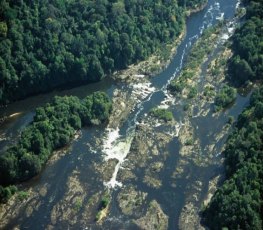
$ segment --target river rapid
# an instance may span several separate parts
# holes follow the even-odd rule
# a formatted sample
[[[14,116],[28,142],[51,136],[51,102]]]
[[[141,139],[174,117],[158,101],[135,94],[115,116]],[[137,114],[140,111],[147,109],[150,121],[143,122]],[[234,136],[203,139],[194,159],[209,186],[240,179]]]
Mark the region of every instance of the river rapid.
[[[218,57],[224,48],[225,41],[231,36],[238,21],[234,19],[236,8],[240,3],[236,0],[209,0],[207,6],[201,11],[192,15],[187,19],[186,28],[186,35],[178,47],[175,55],[168,66],[159,74],[151,78],[133,83],[122,83],[107,79],[102,82],[72,89],[38,96],[14,103],[5,108],[1,108],[0,113],[2,118],[6,117],[0,128],[0,147],[1,151],[16,140],[20,132],[33,118],[35,108],[51,100],[54,95],[75,95],[81,98],[97,90],[102,90],[115,98],[119,91],[132,101],[131,110],[122,122],[111,123],[105,127],[83,128],[71,145],[58,152],[38,177],[27,183],[20,185],[21,189],[29,189],[29,197],[23,201],[15,201],[7,207],[1,210],[3,223],[0,228],[9,229],[19,228],[26,229],[149,229],[201,229],[199,213],[202,206],[214,190],[215,184],[222,178],[223,170],[221,153],[230,128],[227,124],[230,115],[236,119],[248,102],[249,96],[238,95],[235,103],[225,111],[215,115],[212,110],[212,103],[202,104],[198,98],[191,101],[191,113],[184,111],[185,100],[171,96],[166,89],[172,79],[176,78],[182,69],[193,44],[199,39],[205,29],[214,25],[223,19],[228,21],[214,46],[214,50],[202,64],[197,85],[200,96],[206,83],[216,81],[215,88],[220,86],[220,80],[206,77],[211,61]],[[168,108],[173,113],[175,120],[167,124],[151,118],[148,112],[155,107]],[[110,193],[111,200],[106,217],[98,223],[95,219],[101,198],[106,193]],[[190,138],[192,143],[185,144]],[[152,212],[151,207],[157,212]]]

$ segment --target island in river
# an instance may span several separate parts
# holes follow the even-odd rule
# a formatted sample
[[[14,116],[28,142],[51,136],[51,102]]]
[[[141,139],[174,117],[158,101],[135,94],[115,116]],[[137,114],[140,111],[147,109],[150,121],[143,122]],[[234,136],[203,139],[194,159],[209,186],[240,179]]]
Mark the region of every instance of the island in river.
[[[26,194],[19,193],[1,208],[2,227],[9,228],[53,229],[62,228],[112,229],[120,228],[131,229],[201,229],[199,212],[203,206],[203,202],[207,203],[216,189],[217,182],[221,180],[223,155],[221,155],[231,124],[229,117],[236,119],[248,102],[250,94],[246,96],[238,94],[235,102],[224,110],[215,113],[214,106],[214,98],[224,85],[226,62],[232,54],[230,49],[225,45],[226,37],[233,34],[231,29],[236,25],[236,19],[233,19],[235,1],[224,2],[211,1],[203,11],[189,18],[186,29],[186,35],[177,49],[177,53],[169,66],[159,75],[153,78],[141,77],[144,73],[138,72],[132,74],[133,81],[122,80],[116,84],[116,88],[110,91],[113,101],[113,107],[107,127],[96,127],[89,129],[82,129],[79,137],[67,148],[54,155],[41,175],[29,184],[23,185],[30,187]],[[200,42],[194,44],[197,38],[201,41],[204,37],[199,38],[203,27],[211,23],[215,24],[221,13],[220,9],[224,9],[225,15],[229,22],[220,26],[218,32],[212,34],[214,48],[204,55],[198,62],[196,73],[192,79],[188,79],[186,83],[195,88],[189,97],[190,87],[175,97],[166,90],[171,79],[179,74],[184,62],[188,63],[192,52]],[[163,119],[164,114],[173,114],[167,119]],[[109,197],[106,203],[104,197]]]

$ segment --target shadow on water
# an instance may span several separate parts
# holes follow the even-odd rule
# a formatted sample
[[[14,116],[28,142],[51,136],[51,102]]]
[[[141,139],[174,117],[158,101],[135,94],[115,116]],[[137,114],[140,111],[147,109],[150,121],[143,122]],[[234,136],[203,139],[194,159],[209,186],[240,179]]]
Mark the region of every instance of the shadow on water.
[[[111,97],[113,92],[116,87],[115,82],[110,78],[106,78],[100,82],[82,86],[76,88],[59,91],[54,91],[47,94],[43,94],[25,99],[20,101],[15,102],[5,107],[0,108],[0,119],[4,118],[4,122],[0,122],[0,152],[2,152],[6,147],[15,142],[18,136],[22,129],[28,125],[33,119],[34,111],[37,107],[42,106],[47,103],[51,101],[55,96],[77,96],[81,99],[89,95],[94,92],[99,90],[107,92]]]
[[[80,173],[80,180],[84,187],[90,190],[88,195],[90,196],[94,193],[103,189],[103,184],[101,180],[93,170],[89,166],[91,162],[101,162],[101,151],[91,152],[86,144],[93,142],[96,138],[102,138],[104,131],[102,128],[82,129],[82,136],[71,145],[67,154],[63,156],[53,164],[47,166],[39,178],[30,184],[36,192],[37,191],[48,184],[47,195],[37,198],[41,205],[28,218],[22,209],[19,217],[15,220],[11,220],[8,228],[12,228],[20,224],[22,229],[44,229],[50,222],[50,216],[52,209],[65,195],[68,179],[76,168]],[[189,185],[198,180],[202,181],[202,197],[208,189],[208,183],[210,179],[221,172],[222,168],[216,162],[220,160],[221,156],[218,156],[211,165],[204,167],[200,167],[193,163],[190,159],[186,159],[188,164],[180,178],[174,178],[173,174],[178,164],[179,156],[179,143],[176,137],[169,144],[166,149],[169,153],[164,163],[164,168],[159,174],[162,184],[161,189],[153,189],[149,187],[142,182],[142,177],[143,169],[138,169],[135,174],[139,179],[130,183],[135,186],[140,190],[148,193],[148,201],[155,199],[161,206],[164,211],[169,217],[169,229],[179,229],[179,217],[185,205],[187,193],[191,193],[192,187]],[[187,19],[187,33],[184,39],[177,49],[177,53],[167,68],[161,74],[151,79],[152,85],[158,90],[143,101],[138,103],[139,104],[120,128],[120,134],[126,137],[131,129],[135,129],[137,121],[143,117],[152,108],[159,104],[165,97],[165,93],[166,87],[170,80],[176,76],[182,68],[191,47],[201,34],[204,29],[216,23],[216,16],[224,12],[225,19],[233,18],[237,0],[230,0],[226,1],[220,0],[209,0],[207,7],[202,11],[193,15]],[[111,96],[113,91],[117,87],[112,80],[109,79],[102,82],[69,90],[39,96],[9,105],[6,109],[0,109],[0,116],[7,116],[21,111],[23,115],[19,116],[0,131],[5,130],[8,136],[16,135],[23,126],[32,120],[33,113],[31,111],[49,101],[55,95],[75,95],[81,98],[96,90],[102,90],[107,92]],[[247,103],[249,96],[245,97],[239,96],[235,105],[219,118],[213,118],[211,113],[208,117],[191,118],[195,127],[199,127],[195,134],[200,138],[201,146],[202,150],[214,138],[212,133],[216,133],[225,123],[229,115],[236,117]],[[103,229],[136,229],[127,218],[119,218],[120,210],[119,210],[116,197],[118,190],[113,191],[113,201],[109,218],[107,218],[103,226]],[[182,106],[176,105],[173,109],[174,114],[179,114],[183,111]],[[91,223],[91,229],[102,229],[92,223]],[[220,149],[226,139],[223,139],[217,148]],[[62,229],[62,225],[58,222],[55,228]],[[206,154],[205,151],[201,151],[195,154]],[[1,147],[6,145],[0,141]],[[211,126],[211,122],[218,125]],[[120,220],[128,221],[123,223]]]

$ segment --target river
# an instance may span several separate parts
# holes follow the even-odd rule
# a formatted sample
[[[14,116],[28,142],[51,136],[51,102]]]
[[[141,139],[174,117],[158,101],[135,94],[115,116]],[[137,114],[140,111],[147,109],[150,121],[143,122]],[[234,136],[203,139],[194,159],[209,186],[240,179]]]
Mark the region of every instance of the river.
[[[118,127],[98,127],[83,129],[80,136],[68,147],[64,149],[64,154],[46,166],[41,175],[21,187],[29,188],[33,195],[20,205],[16,205],[17,211],[9,210],[6,216],[7,222],[6,229],[16,228],[25,229],[139,229],[133,220],[137,218],[136,213],[125,215],[119,206],[119,195],[124,188],[132,187],[147,195],[141,208],[145,213],[150,202],[156,199],[164,214],[169,217],[168,229],[189,229],[182,221],[190,203],[197,214],[208,191],[209,181],[223,172],[221,151],[227,137],[226,133],[221,139],[216,136],[226,126],[229,116],[236,118],[248,103],[249,95],[245,96],[239,95],[235,103],[227,110],[216,116],[210,111],[206,116],[200,116],[201,111],[197,104],[192,116],[186,120],[181,101],[175,101],[168,93],[166,89],[170,81],[176,77],[183,67],[192,46],[202,34],[205,29],[216,24],[221,17],[230,21],[234,18],[237,0],[210,0],[204,10],[194,14],[187,19],[186,30],[186,36],[177,48],[177,52],[168,66],[159,74],[151,78],[148,82],[134,85],[129,84],[117,83],[110,79],[97,83],[68,90],[55,92],[30,98],[16,102],[0,110],[0,117],[8,117],[0,128],[0,147],[2,151],[9,145],[15,141],[19,133],[32,119],[35,108],[51,100],[54,95],[75,95],[81,98],[97,90],[103,90],[113,97],[113,92],[117,89],[130,93],[130,97],[136,98],[136,105],[125,121]],[[134,145],[136,138],[138,125],[147,124],[149,110],[160,105],[169,107],[177,122],[173,130],[168,130],[165,126],[148,124],[154,133],[171,132],[171,139],[163,151],[168,153],[164,156],[158,155],[154,159],[146,160],[149,164],[160,163],[164,165],[158,174],[158,179],[162,184],[157,188],[149,185],[143,180],[149,169],[145,164],[141,167],[137,167],[138,163],[134,163]],[[188,159],[180,155],[180,130],[186,122],[190,123],[199,146]],[[107,189],[111,192],[111,201],[109,213],[102,224],[97,224],[94,220],[94,214],[98,211],[96,205],[92,206],[92,202],[96,199],[96,195]],[[219,53],[223,45],[219,42],[215,47],[214,52],[202,66],[202,74],[205,75],[207,70],[209,61]],[[236,21],[226,29],[226,34],[222,34],[221,41],[229,36]],[[78,211],[73,211],[77,196],[82,201]],[[197,160],[205,162],[206,157],[211,160],[206,164],[196,164]],[[128,169],[135,176],[125,179]],[[184,169],[180,175],[175,177],[175,170]],[[212,157],[207,149],[214,144]],[[105,170],[111,168],[106,172],[96,173],[96,169]],[[70,191],[69,186],[76,186],[76,190]],[[202,86],[202,77],[199,85]],[[193,201],[194,196],[198,197]]]

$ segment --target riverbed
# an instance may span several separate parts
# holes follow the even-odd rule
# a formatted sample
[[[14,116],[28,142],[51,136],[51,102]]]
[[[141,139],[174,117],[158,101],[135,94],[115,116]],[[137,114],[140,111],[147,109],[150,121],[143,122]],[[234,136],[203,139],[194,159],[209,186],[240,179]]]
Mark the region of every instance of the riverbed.
[[[28,191],[28,197],[21,201],[14,197],[9,204],[1,208],[1,228],[8,229],[123,229],[201,229],[199,212],[216,185],[223,176],[223,158],[222,153],[227,135],[232,126],[228,124],[229,116],[236,118],[248,103],[249,95],[239,95],[233,105],[220,113],[213,113],[213,99],[204,103],[203,92],[207,84],[214,84],[215,89],[222,86],[224,79],[221,75],[215,76],[210,75],[210,64],[225,51],[224,43],[232,33],[237,21],[233,21],[237,0],[209,0],[208,5],[200,12],[194,14],[187,19],[185,35],[169,65],[160,73],[153,77],[145,77],[138,73],[136,83],[108,79],[98,83],[69,90],[42,95],[12,104],[0,111],[1,116],[6,118],[0,129],[1,140],[0,145],[2,150],[15,141],[21,131],[32,119],[35,108],[51,100],[54,95],[76,95],[82,98],[97,90],[104,90],[115,100],[116,106],[115,117],[111,118],[109,124],[98,127],[82,129],[71,145],[57,152],[40,175],[27,183],[20,186]],[[191,48],[205,30],[219,22],[222,18],[231,22],[219,35],[213,51],[202,64],[195,80],[198,90],[197,97],[190,99],[171,96],[166,88],[172,79],[176,78],[184,66]],[[155,107],[166,107],[174,114],[174,120],[166,123],[150,116],[149,111]],[[105,193],[109,193],[111,198],[106,216],[99,222],[95,221],[101,200]],[[186,102],[190,107],[185,111]]]

